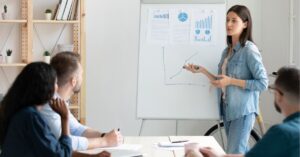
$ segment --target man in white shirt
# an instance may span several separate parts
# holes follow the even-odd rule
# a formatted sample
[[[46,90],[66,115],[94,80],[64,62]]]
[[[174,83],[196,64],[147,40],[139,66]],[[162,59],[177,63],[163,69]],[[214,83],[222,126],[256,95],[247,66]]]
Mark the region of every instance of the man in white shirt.
[[[57,72],[57,77],[58,91],[55,96],[60,98],[66,101],[66,104],[70,105],[68,102],[72,95],[79,92],[81,87],[83,70],[80,62],[80,58],[78,54],[71,52],[61,52],[54,56],[51,60],[51,64]],[[117,146],[119,144],[124,140],[121,134],[118,130],[113,130],[108,133],[103,133],[96,130],[83,125],[79,123],[69,110],[69,122],[72,142],[72,146],[73,150],[84,150],[101,147]],[[61,131],[61,125],[60,116],[55,112],[51,108],[48,103],[41,112],[41,113],[50,126],[50,128],[57,138],[60,137]]]

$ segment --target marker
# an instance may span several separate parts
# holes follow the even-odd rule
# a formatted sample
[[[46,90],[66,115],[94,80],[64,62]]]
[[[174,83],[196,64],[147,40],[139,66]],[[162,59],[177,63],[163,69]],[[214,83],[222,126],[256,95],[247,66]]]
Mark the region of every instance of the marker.
[[[120,128],[118,128],[117,131],[120,131]]]
[[[188,142],[188,140],[180,140],[176,141],[172,141],[171,143],[179,143]]]
[[[192,67],[196,70],[200,69],[199,68],[199,66],[195,65]],[[187,67],[185,65],[181,68],[185,69]]]

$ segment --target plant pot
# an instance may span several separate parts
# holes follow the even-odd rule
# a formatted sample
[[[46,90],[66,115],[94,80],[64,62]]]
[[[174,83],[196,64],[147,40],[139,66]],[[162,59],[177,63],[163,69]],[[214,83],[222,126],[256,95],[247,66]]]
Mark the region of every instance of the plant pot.
[[[52,13],[45,13],[45,19],[47,20],[51,20],[52,18]]]
[[[50,61],[51,57],[49,56],[44,56],[44,62],[48,63],[49,65],[50,63]]]
[[[7,18],[7,13],[2,13],[2,20],[6,20]]]
[[[10,56],[6,56],[6,63],[8,64],[12,63],[12,57]]]

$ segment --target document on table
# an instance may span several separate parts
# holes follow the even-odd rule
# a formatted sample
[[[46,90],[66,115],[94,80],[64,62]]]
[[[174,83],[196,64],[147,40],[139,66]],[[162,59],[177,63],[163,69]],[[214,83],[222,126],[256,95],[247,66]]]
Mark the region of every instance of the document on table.
[[[122,144],[122,145],[115,147],[111,147],[99,148],[83,151],[80,152],[91,154],[95,154],[104,151],[104,150],[110,152],[112,157],[124,157],[135,156],[139,156],[144,155],[138,150],[140,150],[142,146],[137,144]]]

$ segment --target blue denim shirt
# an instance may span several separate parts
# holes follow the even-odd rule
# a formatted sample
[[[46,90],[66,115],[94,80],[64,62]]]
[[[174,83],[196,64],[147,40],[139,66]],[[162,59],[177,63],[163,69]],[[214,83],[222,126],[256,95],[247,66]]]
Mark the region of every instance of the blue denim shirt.
[[[244,80],[246,81],[246,85],[244,89],[240,87],[232,85],[226,87],[226,92],[225,103],[221,105],[221,89],[218,89],[218,101],[222,109],[223,105],[227,105],[223,114],[221,111],[222,116],[226,116],[226,120],[230,121],[252,113],[258,114],[258,110],[259,96],[260,92],[267,89],[268,83],[268,79],[266,71],[262,62],[262,59],[259,51],[255,44],[249,41],[248,40],[243,48],[239,42],[233,49],[233,55],[229,58],[226,71],[226,75],[233,78]],[[221,68],[223,64],[224,60],[227,55],[227,47],[223,52],[220,62],[218,66],[218,73],[221,74]]]

